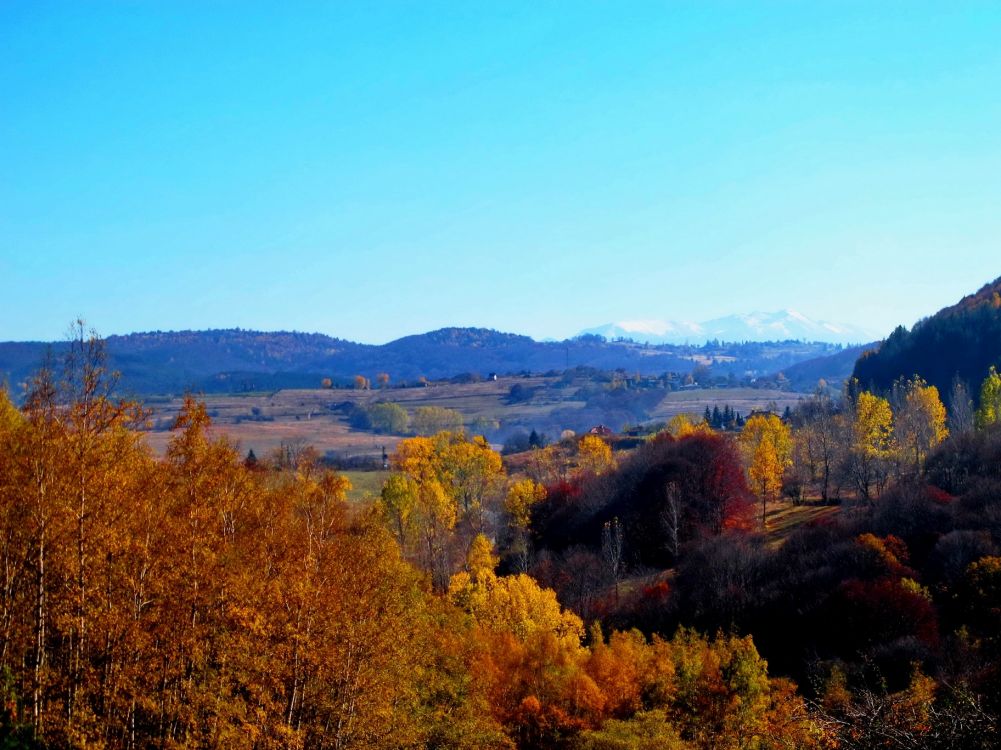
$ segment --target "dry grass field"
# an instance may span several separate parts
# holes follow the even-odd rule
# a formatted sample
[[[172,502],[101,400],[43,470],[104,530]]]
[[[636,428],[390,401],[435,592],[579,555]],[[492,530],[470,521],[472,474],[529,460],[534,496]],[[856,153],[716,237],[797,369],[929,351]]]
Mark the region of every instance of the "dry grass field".
[[[350,470],[340,472],[351,481],[352,488],[348,493],[348,501],[363,502],[379,496],[386,478],[390,475],[390,471],[355,471]]]
[[[769,544],[775,546],[781,545],[797,527],[814,522],[832,518],[842,510],[841,506],[815,503],[794,505],[788,502],[778,502],[766,504],[766,534]]]
[[[467,384],[433,384],[427,387],[374,390],[332,389],[283,390],[271,393],[204,396],[205,404],[213,420],[212,434],[229,436],[245,452],[252,450],[260,459],[287,443],[309,444],[322,454],[330,452],[343,457],[380,457],[384,446],[390,453],[401,438],[352,429],[342,406],[346,404],[368,405],[380,401],[392,401],[413,413],[418,406],[439,406],[459,411],[470,428],[479,419],[497,420],[503,430],[540,428],[554,436],[573,418],[602,422],[600,412],[586,411],[588,405],[578,396],[579,386],[557,387],[557,377],[505,377],[498,380]],[[797,393],[741,388],[667,392],[646,415],[647,421],[665,420],[681,412],[701,415],[706,406],[727,404],[744,414],[772,405],[781,410],[803,398]],[[152,423],[158,427],[147,434],[148,442],[158,454],[164,452],[171,433],[165,428],[174,421],[183,403],[183,399],[151,399],[147,404],[152,411]],[[532,393],[529,399],[510,404],[508,394],[516,383]]]
[[[329,389],[283,390],[268,394],[207,395],[203,398],[213,421],[212,435],[225,435],[239,444],[243,451],[252,450],[261,458],[285,443],[302,442],[312,446],[322,454],[331,451],[343,456],[380,456],[383,446],[391,452],[401,438],[353,429],[342,412],[331,409],[346,402],[363,405],[383,401],[397,402],[411,413],[419,406],[442,406],[461,412],[468,426],[480,417],[502,420],[531,420],[544,418],[557,406],[568,406],[566,401],[540,398],[521,404],[508,405],[505,398],[515,381],[529,388],[545,389],[554,378],[534,378],[507,378],[479,383],[431,385],[425,388],[406,388],[378,390]],[[183,399],[149,401],[153,422],[162,426],[173,422],[183,404]],[[159,453],[163,453],[170,438],[169,430],[147,432],[148,443]]]
[[[699,389],[667,393],[657,406],[651,412],[650,417],[654,420],[666,420],[680,413],[687,413],[701,416],[707,406],[711,409],[716,405],[722,407],[727,404],[745,416],[754,410],[760,410],[772,406],[782,412],[787,406],[794,407],[801,400],[807,397],[803,394],[784,391],[744,388],[730,388],[726,389]]]

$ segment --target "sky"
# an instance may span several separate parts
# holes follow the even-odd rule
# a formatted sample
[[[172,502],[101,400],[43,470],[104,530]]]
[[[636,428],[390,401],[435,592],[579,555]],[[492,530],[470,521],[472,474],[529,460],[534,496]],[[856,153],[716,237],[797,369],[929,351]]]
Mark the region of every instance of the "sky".
[[[647,318],[701,320],[742,312],[792,308],[814,318],[850,323],[882,333],[930,314],[1001,274],[1001,4],[967,2],[404,2],[51,2],[8,0],[0,4],[0,340],[58,340],[79,316],[103,335],[145,330],[224,328],[315,331],[371,344],[445,326],[479,326],[558,339],[606,322]]]

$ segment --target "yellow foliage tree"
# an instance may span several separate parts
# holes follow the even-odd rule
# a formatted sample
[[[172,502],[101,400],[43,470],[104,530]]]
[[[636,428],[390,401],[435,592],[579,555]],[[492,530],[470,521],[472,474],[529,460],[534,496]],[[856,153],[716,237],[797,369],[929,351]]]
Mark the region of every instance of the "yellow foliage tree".
[[[511,526],[521,529],[527,529],[530,523],[532,507],[546,498],[546,491],[545,487],[529,478],[525,478],[514,482],[509,488],[505,499],[504,508],[510,519]]]
[[[580,470],[597,475],[614,468],[615,464],[611,448],[607,442],[597,435],[584,435],[578,443],[578,465]]]
[[[851,432],[852,443],[849,456],[849,472],[859,494],[864,500],[870,500],[874,491],[879,494],[886,480],[887,464],[894,452],[893,431],[893,413],[888,401],[864,390],[858,396],[854,404]]]
[[[747,463],[749,481],[761,500],[762,506],[762,527],[766,526],[766,501],[777,499],[781,491],[783,475],[787,467],[791,466],[792,450],[792,442],[790,428],[775,414],[759,415],[751,416],[746,422],[740,434],[740,441]]]
[[[508,519],[508,528],[510,539],[508,547],[511,558],[520,572],[527,572],[530,561],[531,548],[529,532],[533,507],[546,499],[546,488],[528,477],[511,483],[505,498],[504,509]]]
[[[672,417],[667,423],[666,430],[674,437],[680,439],[692,434],[705,434],[712,433],[712,429],[710,425],[703,420],[693,421],[689,414],[681,413]]]
[[[475,533],[482,531],[485,523],[485,505],[493,501],[499,493],[503,476],[502,459],[481,436],[468,441],[462,433],[441,432],[432,437],[413,437],[400,442],[393,456],[393,465],[403,478],[387,482],[383,497],[383,506],[398,537],[406,540],[411,529],[421,542],[419,556],[423,565],[431,574],[436,590],[442,591],[447,587],[449,575],[453,568],[450,552],[453,532],[461,519],[465,528]]]
[[[1001,376],[993,365],[991,366],[988,374],[981,386],[979,404],[975,417],[975,423],[980,430],[992,425],[1001,422]]]
[[[541,587],[532,577],[522,574],[498,577],[493,571],[481,565],[474,576],[464,571],[454,574],[449,585],[449,596],[452,602],[472,615],[478,624],[494,632],[511,634],[522,641],[540,633],[552,636],[564,648],[579,649],[584,632],[583,623],[577,615],[561,607],[553,590]]]
[[[939,396],[938,389],[934,386],[929,386],[919,377],[905,383],[902,402],[895,420],[894,431],[896,442],[903,454],[905,460],[910,462],[915,473],[919,471],[928,453],[946,438],[949,432],[946,426],[946,410]]]

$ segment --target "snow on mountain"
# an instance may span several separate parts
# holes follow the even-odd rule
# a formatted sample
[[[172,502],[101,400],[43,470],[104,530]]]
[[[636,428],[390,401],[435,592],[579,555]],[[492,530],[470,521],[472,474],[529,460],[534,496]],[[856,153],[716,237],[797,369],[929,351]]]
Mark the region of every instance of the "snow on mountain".
[[[656,344],[701,344],[713,339],[732,342],[749,341],[799,340],[846,344],[856,344],[875,340],[880,336],[859,326],[811,319],[795,310],[782,310],[775,312],[756,312],[726,316],[703,322],[651,320],[635,320],[610,323],[586,329],[580,333],[601,335],[609,339],[628,338],[640,342]]]

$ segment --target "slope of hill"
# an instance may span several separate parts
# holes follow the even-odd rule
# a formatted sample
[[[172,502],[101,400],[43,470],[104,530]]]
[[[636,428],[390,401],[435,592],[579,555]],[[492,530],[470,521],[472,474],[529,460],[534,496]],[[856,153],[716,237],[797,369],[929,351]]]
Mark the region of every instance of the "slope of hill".
[[[991,365],[1001,365],[1001,277],[964,298],[960,302],[918,322],[909,332],[901,325],[875,350],[864,354],[855,365],[854,374],[863,386],[883,390],[888,389],[897,378],[919,375],[939,389],[943,396],[948,393],[954,378],[958,376],[975,393]]]
[[[837,346],[797,341],[707,345],[701,347],[610,342],[598,336],[584,336],[561,342],[537,342],[529,337],[479,328],[447,328],[378,345],[360,344],[319,334],[247,331],[242,329],[143,333],[109,337],[106,341],[110,365],[121,373],[123,391],[137,395],[181,393],[186,390],[210,393],[227,393],[317,387],[325,377],[346,385],[358,373],[374,380],[377,373],[389,373],[393,383],[412,382],[423,376],[436,381],[466,373],[536,373],[580,367],[654,375],[667,372],[686,373],[698,365],[709,366],[714,376],[739,378],[783,369],[801,361],[841,350]],[[16,397],[22,391],[21,384],[39,365],[48,349],[58,358],[66,343],[14,342],[0,344],[0,382],[7,381]]]
[[[823,379],[828,385],[837,390],[852,375],[856,361],[864,352],[878,347],[878,342],[859,346],[849,347],[837,353],[803,361],[786,368],[783,373],[788,380],[791,391],[809,392],[815,388],[819,380]]]

